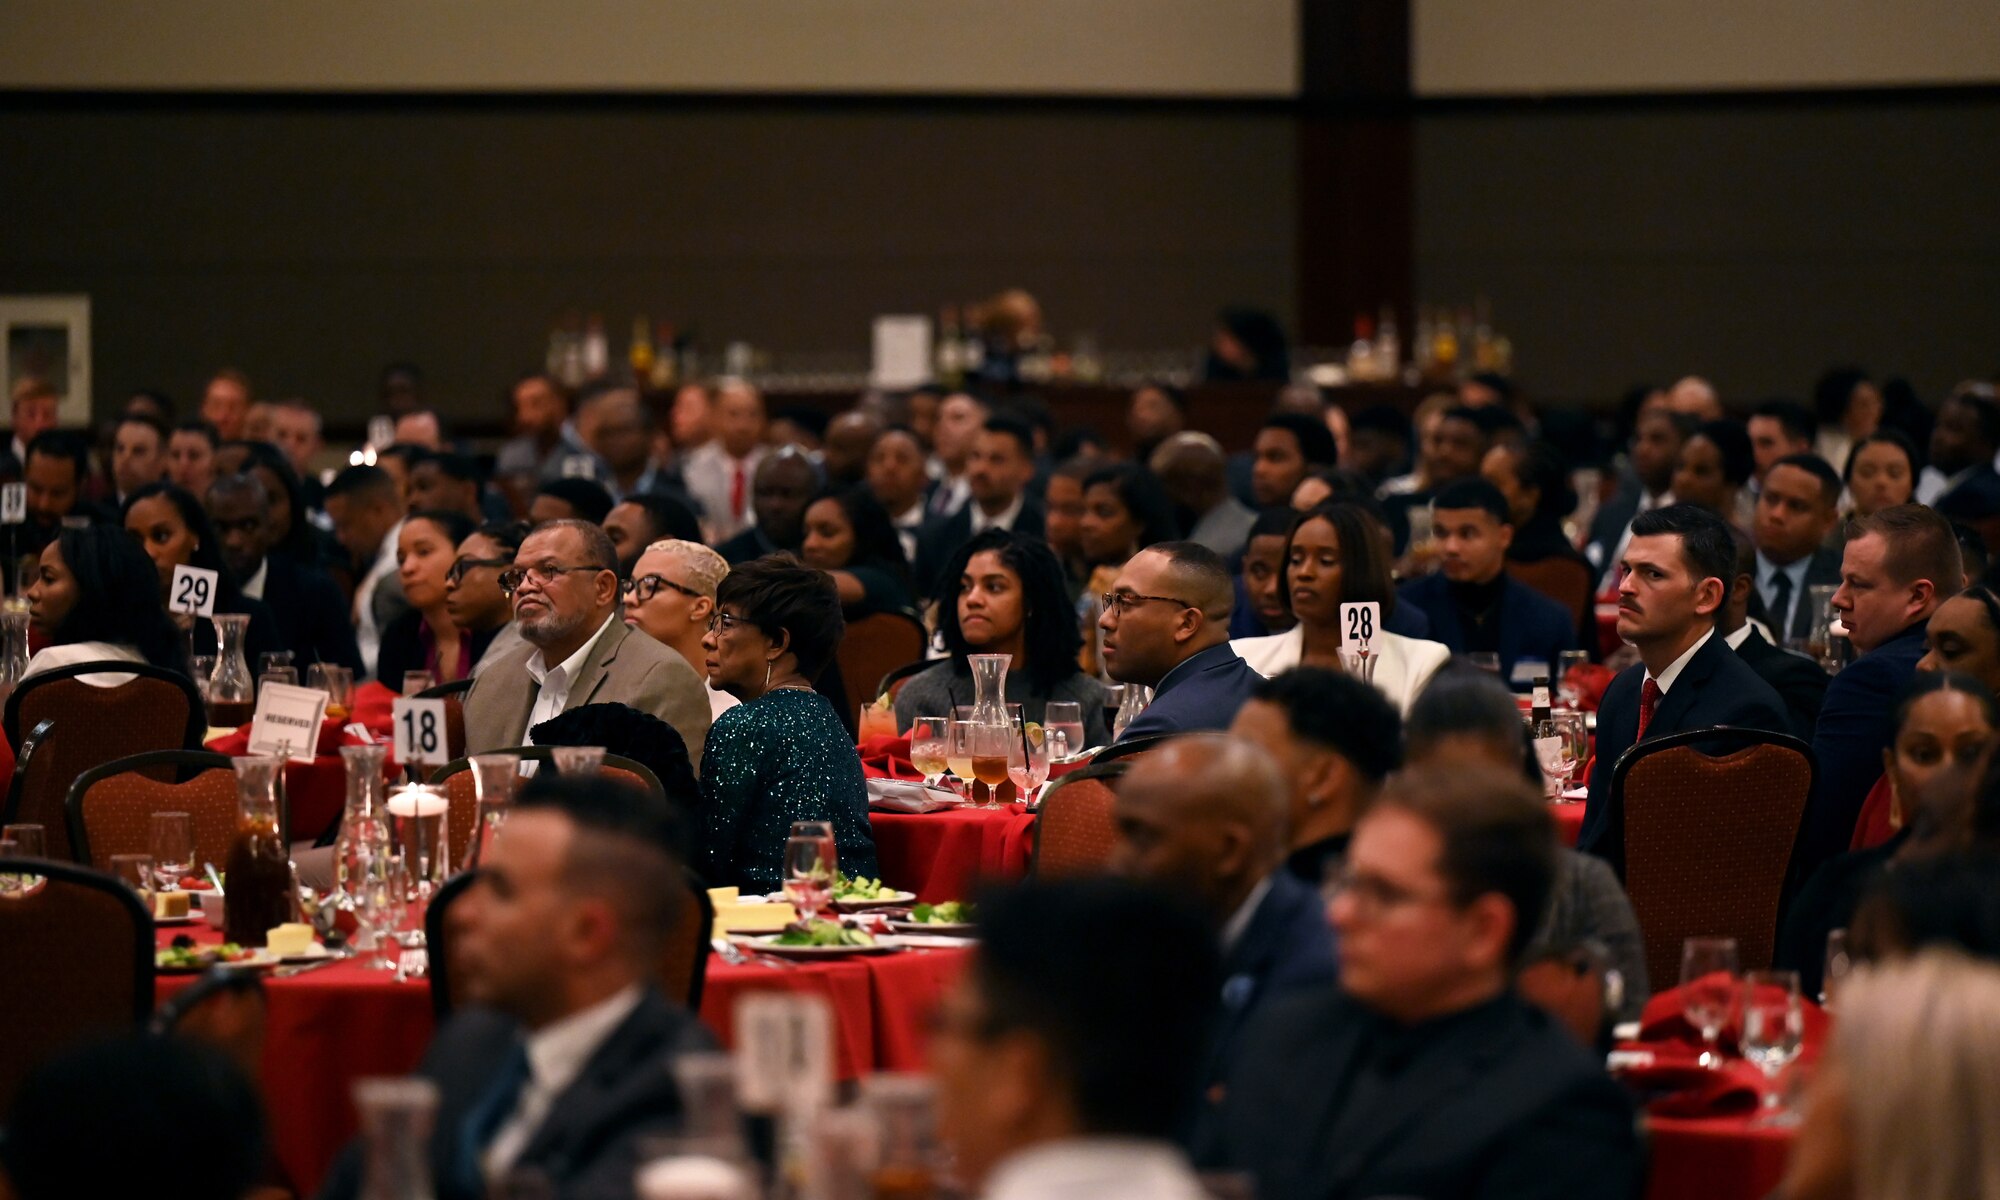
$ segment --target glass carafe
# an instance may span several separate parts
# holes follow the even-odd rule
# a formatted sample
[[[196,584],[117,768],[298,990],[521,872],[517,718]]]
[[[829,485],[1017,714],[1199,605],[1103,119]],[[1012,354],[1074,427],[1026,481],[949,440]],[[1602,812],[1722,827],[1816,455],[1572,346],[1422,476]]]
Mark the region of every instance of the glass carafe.
[[[519,757],[513,753],[474,755],[470,760],[476,795],[475,825],[469,840],[463,868],[469,870],[477,867],[489,853],[491,844],[508,818],[515,787],[519,779]]]
[[[974,680],[975,698],[971,716],[972,762],[973,775],[979,786],[974,788],[975,801],[987,804],[998,803],[997,789],[1009,778],[1007,760],[1012,728],[1004,698],[1005,682],[1012,655],[982,654],[968,657]]]
[[[24,674],[29,656],[28,645],[29,613],[24,609],[16,610],[10,609],[0,613],[0,705],[4,703]]]
[[[249,615],[217,613],[211,619],[215,625],[218,647],[215,667],[208,681],[207,704],[207,721],[210,726],[234,729],[250,722],[254,712],[254,686],[245,650]]]
[[[292,921],[296,897],[288,854],[280,829],[278,787],[284,760],[274,756],[250,756],[231,759],[237,774],[239,803],[238,825],[228,856],[224,881],[225,918],[224,933],[226,940],[244,946],[265,946],[268,929]]]
[[[363,1177],[359,1193],[360,1200],[431,1200],[435,1195],[430,1170],[430,1141],[439,1102],[438,1085],[420,1077],[398,1078],[362,1078],[352,1086],[364,1146]]]
[[[384,764],[389,747],[381,745],[344,746],[340,749],[346,772],[346,801],[335,847],[336,905],[355,916],[357,949],[371,950],[381,929],[388,896],[390,837],[385,807]]]

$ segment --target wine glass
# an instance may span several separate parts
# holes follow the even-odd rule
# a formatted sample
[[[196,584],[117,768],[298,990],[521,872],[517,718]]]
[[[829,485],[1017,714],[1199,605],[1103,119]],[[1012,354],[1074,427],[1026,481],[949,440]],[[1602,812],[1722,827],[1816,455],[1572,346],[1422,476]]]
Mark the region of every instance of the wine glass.
[[[1717,1045],[1720,1031],[1728,1021],[1738,985],[1738,947],[1734,937],[1690,937],[1684,943],[1681,982],[1683,1011],[1688,1021],[1700,1031],[1705,1047],[1698,1061],[1700,1066],[1713,1067],[1721,1063]]]
[[[935,786],[946,771],[949,745],[950,717],[924,716],[916,719],[911,728],[911,759],[913,766],[924,774],[926,785]]]
[[[1578,682],[1572,674],[1579,669],[1588,666],[1590,660],[1588,652],[1580,650],[1559,651],[1556,657],[1556,677],[1560,701],[1565,707],[1576,708],[1581,706],[1582,696]]]
[[[1558,711],[1551,716],[1561,747],[1560,751],[1562,770],[1561,784],[1556,797],[1558,801],[1569,802],[1566,792],[1576,784],[1575,775],[1588,755],[1588,735],[1582,713],[1573,711]]]
[[[205,703],[208,699],[209,683],[214,671],[217,659],[215,655],[198,655],[191,658],[191,677],[197,692]]]
[[[1008,780],[1008,766],[1009,748],[1013,738],[1013,728],[1001,721],[982,721],[972,724],[970,735],[972,755],[971,762],[973,777],[988,789],[984,807],[993,807],[999,804],[997,788]]]
[[[159,890],[177,890],[182,878],[193,873],[195,862],[195,850],[191,815],[184,812],[156,812],[150,817],[149,844]]]
[[[1751,971],[1745,975],[1742,990],[1742,1032],[1740,1042],[1743,1054],[1765,1077],[1766,1085],[1755,1127],[1784,1127],[1797,1123],[1797,1115],[1785,1109],[1778,1079],[1784,1068],[1797,1058],[1801,1050],[1804,1024],[1803,1006],[1798,975],[1793,971]]]
[[[970,800],[973,777],[972,756],[972,722],[966,718],[953,718],[948,729],[946,743],[947,764],[951,774],[954,778],[953,789],[965,799]]]
[[[117,854],[110,857],[110,873],[137,894],[150,914],[154,912],[153,887],[154,861],[150,855],[136,854]]]
[[[345,721],[351,711],[353,680],[352,669],[336,664],[314,663],[307,669],[306,686],[328,693],[326,716],[337,721]]]
[[[812,921],[829,902],[837,874],[837,847],[831,823],[823,821],[802,821],[792,823],[785,850],[784,895],[798,910],[802,919]]]
[[[1034,791],[1047,780],[1050,768],[1051,740],[1060,740],[1061,736],[1044,727],[1023,722],[1016,724],[1014,734],[1010,739],[1008,755],[1008,778],[1013,783],[1021,803],[1032,804]]]

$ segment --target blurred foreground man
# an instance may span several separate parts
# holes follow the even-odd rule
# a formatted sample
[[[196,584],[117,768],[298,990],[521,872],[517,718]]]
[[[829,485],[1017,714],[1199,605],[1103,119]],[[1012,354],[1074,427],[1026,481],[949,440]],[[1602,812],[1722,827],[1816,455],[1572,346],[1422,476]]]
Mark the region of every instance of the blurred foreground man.
[[[503,1182],[536,1176],[551,1197],[629,1197],[644,1140],[679,1129],[683,1112],[670,1069],[674,1056],[714,1046],[700,1021],[659,992],[656,980],[682,905],[692,902],[675,849],[683,836],[666,801],[639,789],[600,779],[579,780],[543,773],[525,788],[477,880],[450,911],[449,970],[459,1008],[438,1031],[417,1074],[436,1082],[442,1095],[430,1142],[429,1166],[439,1200],[497,1195]],[[358,1194],[361,1156],[357,1146],[338,1163],[320,1195],[339,1200]]]
[[[1199,915],[1121,881],[1095,878],[1021,885],[990,898],[979,913],[980,938],[971,963],[939,1007],[929,1055],[938,1090],[939,1133],[953,1153],[968,1194],[987,1200],[1199,1200],[1206,1195],[1172,1142],[1195,1098],[1201,1045],[1214,1008],[1216,964],[1212,935]]]
[[[1631,1104],[1601,1066],[1558,1025],[1514,994],[1511,979],[1551,891],[1556,840],[1545,802],[1517,776],[1462,766],[1408,772],[1392,780],[1361,820],[1329,912],[1339,939],[1339,988],[1279,1000],[1253,1022],[1229,1079],[1216,1132],[1203,1139],[1212,1158],[1255,1175],[1259,1200],[1362,1200],[1373,1197],[1610,1200],[1638,1195],[1640,1175]]]

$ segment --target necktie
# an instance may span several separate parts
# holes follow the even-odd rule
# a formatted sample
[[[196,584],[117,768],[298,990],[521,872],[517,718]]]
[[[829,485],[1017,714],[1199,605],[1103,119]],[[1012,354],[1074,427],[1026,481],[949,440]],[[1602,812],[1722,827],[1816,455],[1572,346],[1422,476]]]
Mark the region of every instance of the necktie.
[[[453,1163],[455,1174],[464,1194],[477,1195],[485,1192],[480,1163],[483,1152],[518,1104],[521,1092],[530,1078],[530,1068],[524,1043],[516,1042],[488,1087],[467,1112],[461,1124],[458,1151]]]
[[[1643,682],[1640,702],[1638,722],[1635,743],[1643,739],[1654,716],[1657,705],[1663,695],[1663,691],[1652,677],[1648,675]]]
[[[1790,628],[1792,581],[1788,572],[1780,571],[1774,575],[1770,585],[1771,591],[1771,610],[1769,614],[1776,635],[1781,643],[1792,635]]]
[[[746,478],[743,464],[739,461],[734,463],[730,496],[730,512],[733,519],[739,519],[743,516]]]

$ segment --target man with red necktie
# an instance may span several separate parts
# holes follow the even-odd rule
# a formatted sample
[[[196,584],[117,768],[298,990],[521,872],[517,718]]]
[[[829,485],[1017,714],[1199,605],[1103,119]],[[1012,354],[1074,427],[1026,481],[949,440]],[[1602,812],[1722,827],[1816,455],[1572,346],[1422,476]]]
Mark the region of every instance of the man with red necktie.
[[[1714,513],[1677,503],[1636,516],[1619,567],[1617,632],[1638,649],[1642,661],[1620,673],[1607,688],[1598,712],[1595,761],[1589,784],[1589,799],[1577,848],[1605,859],[1624,876],[1623,814],[1611,794],[1611,777],[1619,756],[1642,739],[1722,725],[1790,732],[1790,725],[1782,699],[1714,630],[1735,574],[1735,548],[1729,529]]]

